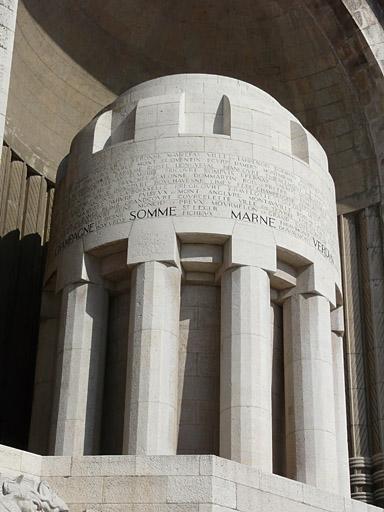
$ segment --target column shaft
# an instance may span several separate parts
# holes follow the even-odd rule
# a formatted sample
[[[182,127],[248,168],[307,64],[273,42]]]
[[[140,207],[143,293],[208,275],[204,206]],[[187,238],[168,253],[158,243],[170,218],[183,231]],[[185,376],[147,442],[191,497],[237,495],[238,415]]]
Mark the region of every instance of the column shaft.
[[[57,345],[58,339],[61,299],[60,294],[56,294],[53,289],[45,289],[42,293],[42,298],[40,312],[39,336],[36,361],[35,374],[32,409],[29,438],[28,450],[42,455],[49,455],[49,446],[51,423],[53,401],[55,389],[55,371],[58,349]]]
[[[108,307],[108,294],[102,286],[89,283],[83,283],[66,286],[63,291],[59,333],[59,348],[57,370],[56,397],[54,407],[52,431],[52,441],[55,455],[83,455],[98,454],[99,447],[104,368]]]
[[[338,472],[336,442],[332,350],[330,316],[330,305],[325,297],[313,295],[294,295],[284,302],[284,353],[286,414],[287,476],[297,480],[330,492],[338,492]]]
[[[178,404],[178,375],[180,296],[181,273],[178,268],[154,261],[140,264],[133,270],[131,296],[127,377],[127,386],[125,410],[123,453],[137,455],[141,454],[152,455],[175,455],[177,450],[178,422],[177,410]]]
[[[347,427],[346,398],[345,389],[344,366],[343,337],[332,331],[333,371],[334,369],[334,389],[335,411],[336,433],[339,480],[339,493],[350,498],[351,493],[350,486],[349,457],[348,450]]]
[[[268,274],[259,268],[247,266],[228,270],[224,274],[222,280],[221,339],[220,435],[220,456],[254,466],[268,472],[272,472],[272,401],[271,395],[272,381],[272,353],[273,349],[270,322],[270,284]]]

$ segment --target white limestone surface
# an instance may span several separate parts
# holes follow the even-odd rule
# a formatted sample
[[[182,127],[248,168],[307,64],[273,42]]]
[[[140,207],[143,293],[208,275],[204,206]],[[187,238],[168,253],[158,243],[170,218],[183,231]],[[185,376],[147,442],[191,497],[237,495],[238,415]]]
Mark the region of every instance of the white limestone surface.
[[[23,474],[47,481],[54,491],[68,504],[70,512],[96,511],[101,512],[232,512],[379,512],[379,508],[319,490],[307,485],[271,474],[267,474],[248,466],[213,456],[123,456],[43,457],[0,445],[0,473],[5,476],[15,476]]]
[[[272,272],[276,270],[276,253],[283,252],[298,256],[300,265],[314,263],[314,275],[307,292],[321,293],[335,304],[335,284],[340,287],[339,260],[337,237],[335,192],[324,151],[311,134],[302,127],[298,120],[269,95],[252,85],[230,78],[212,75],[189,74],[159,78],[132,88],[107,107],[74,138],[70,153],[59,172],[54,211],[47,279],[58,266],[61,274],[67,274],[62,268],[70,265],[69,253],[73,244],[81,243],[84,250],[88,251],[121,239],[128,239],[128,264],[157,260],[178,264],[177,238],[195,243],[223,243],[227,240],[226,264],[254,265]]]

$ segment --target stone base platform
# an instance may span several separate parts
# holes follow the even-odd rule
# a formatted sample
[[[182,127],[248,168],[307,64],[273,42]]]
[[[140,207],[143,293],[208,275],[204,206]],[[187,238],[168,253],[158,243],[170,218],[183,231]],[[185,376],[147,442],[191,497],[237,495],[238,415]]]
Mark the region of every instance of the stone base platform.
[[[48,481],[52,488],[68,505],[71,512],[245,512],[378,512],[383,509],[317,490],[313,487],[271,474],[265,474],[253,468],[214,456],[207,455],[195,456],[118,456],[44,457],[0,445],[0,473],[4,476],[16,476],[23,474]]]

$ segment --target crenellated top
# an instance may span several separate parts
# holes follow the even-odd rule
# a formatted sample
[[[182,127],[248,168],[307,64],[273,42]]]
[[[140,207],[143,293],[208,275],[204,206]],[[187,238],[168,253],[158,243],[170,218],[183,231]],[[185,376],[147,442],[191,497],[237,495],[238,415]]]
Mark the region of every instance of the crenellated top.
[[[74,139],[70,153],[59,171],[48,269],[55,270],[58,260],[71,259],[70,253],[76,245],[81,253],[121,240],[128,240],[128,265],[153,259],[179,264],[176,250],[178,242],[211,243],[227,246],[225,265],[255,265],[273,273],[277,272],[276,262],[278,258],[301,268],[309,266],[303,290],[323,294],[336,304],[335,283],[340,289],[339,256],[337,234],[335,189],[328,167],[326,154],[320,145],[295,117],[268,94],[254,86],[235,79],[212,75],[191,74],[162,77],[136,86],[119,97],[90,122]]]
[[[110,147],[120,144],[140,143],[153,140],[188,137],[227,138],[236,153],[236,146],[254,157],[263,159],[266,151],[271,151],[292,157],[320,172],[328,173],[327,157],[321,146],[293,115],[284,108],[273,98],[257,87],[232,78],[212,75],[190,74],[186,75],[174,75],[149,81],[129,90],[100,112],[75,138],[70,153],[76,152],[78,144],[83,157],[92,155]]]

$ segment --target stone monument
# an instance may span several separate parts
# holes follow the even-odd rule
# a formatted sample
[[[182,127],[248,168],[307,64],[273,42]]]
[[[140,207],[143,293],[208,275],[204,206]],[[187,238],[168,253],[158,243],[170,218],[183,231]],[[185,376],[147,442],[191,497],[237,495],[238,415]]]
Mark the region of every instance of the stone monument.
[[[350,501],[342,338],[342,299],[334,187],[323,148],[297,119],[268,94],[250,84],[222,76],[191,74],[164,77],[133,87],[101,112],[74,138],[70,153],[59,169],[46,274],[30,442],[30,450],[56,457],[42,457],[48,474],[68,504],[103,510],[118,502],[121,507],[143,503],[162,510],[217,510],[264,511],[289,510],[364,511],[368,506]],[[49,464],[61,459],[71,464],[57,476]]]

